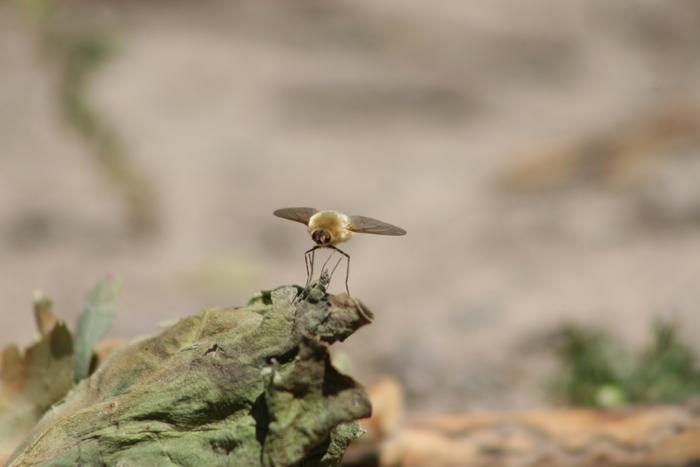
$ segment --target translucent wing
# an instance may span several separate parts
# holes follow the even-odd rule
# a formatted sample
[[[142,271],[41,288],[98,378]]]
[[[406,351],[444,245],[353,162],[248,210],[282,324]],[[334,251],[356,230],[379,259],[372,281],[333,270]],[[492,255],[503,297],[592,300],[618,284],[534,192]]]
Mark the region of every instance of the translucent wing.
[[[405,230],[396,226],[368,217],[362,216],[349,216],[350,226],[349,224],[348,229],[354,232],[397,236],[406,234]]]
[[[291,208],[284,208],[276,210],[273,213],[275,216],[286,219],[302,223],[307,225],[310,219],[318,210],[308,207],[293,207]]]

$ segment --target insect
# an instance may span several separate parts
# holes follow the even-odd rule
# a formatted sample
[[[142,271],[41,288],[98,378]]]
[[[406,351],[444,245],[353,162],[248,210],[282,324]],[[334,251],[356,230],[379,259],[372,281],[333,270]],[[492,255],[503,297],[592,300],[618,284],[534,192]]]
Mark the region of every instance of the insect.
[[[405,235],[407,231],[396,226],[366,216],[349,216],[339,212],[330,210],[319,210],[308,207],[293,207],[279,209],[273,212],[275,216],[305,224],[311,237],[316,244],[313,248],[306,251],[304,255],[307,274],[307,289],[313,276],[315,251],[322,248],[328,248],[338,252],[345,258],[347,262],[345,284],[348,295],[350,294],[348,285],[350,262],[350,257],[347,253],[336,247],[337,244],[348,241],[355,233],[366,233],[396,236]],[[341,262],[342,256],[331,271],[331,276]],[[330,259],[330,255],[322,267],[322,273]]]

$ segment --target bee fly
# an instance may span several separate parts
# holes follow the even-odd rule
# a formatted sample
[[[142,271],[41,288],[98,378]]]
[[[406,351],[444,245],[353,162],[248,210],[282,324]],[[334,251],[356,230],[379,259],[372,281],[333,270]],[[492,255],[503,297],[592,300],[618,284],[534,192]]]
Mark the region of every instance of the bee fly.
[[[346,290],[349,296],[348,278],[349,280],[350,256],[335,245],[348,241],[354,233],[365,233],[396,236],[405,235],[407,231],[396,226],[366,216],[349,216],[339,212],[330,210],[320,211],[316,209],[307,207],[281,208],[273,212],[275,216],[305,224],[310,235],[316,245],[305,252],[305,262],[307,274],[307,289],[313,276],[315,251],[321,248],[328,248],[336,251],[346,258],[347,265],[345,282]],[[342,256],[331,271],[330,277],[341,262]],[[329,259],[330,255],[322,267],[322,273]]]

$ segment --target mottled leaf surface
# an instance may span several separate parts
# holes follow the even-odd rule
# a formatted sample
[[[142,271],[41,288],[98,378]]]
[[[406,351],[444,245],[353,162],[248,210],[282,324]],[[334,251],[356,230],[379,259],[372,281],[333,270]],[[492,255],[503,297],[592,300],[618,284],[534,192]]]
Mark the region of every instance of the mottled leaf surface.
[[[332,367],[327,347],[368,322],[368,311],[352,300],[338,301],[325,294],[312,294],[314,301],[295,301],[297,288],[282,288],[271,292],[268,300],[254,300],[249,307],[210,309],[180,320],[157,336],[122,346],[92,375],[80,383],[61,404],[47,413],[9,461],[10,466],[45,465],[212,465],[271,466],[292,465],[337,466],[348,443],[360,433],[354,420],[370,415],[370,405],[363,388],[351,378]]]

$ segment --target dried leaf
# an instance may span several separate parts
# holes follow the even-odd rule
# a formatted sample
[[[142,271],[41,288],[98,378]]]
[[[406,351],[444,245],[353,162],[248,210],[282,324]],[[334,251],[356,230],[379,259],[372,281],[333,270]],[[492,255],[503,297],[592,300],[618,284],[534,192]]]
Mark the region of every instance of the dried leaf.
[[[34,315],[37,327],[42,337],[48,335],[57,323],[57,319],[54,314],[52,301],[41,292],[37,290],[34,294]]]
[[[370,415],[370,406],[363,388],[348,376],[339,373],[330,362],[328,347],[368,322],[357,303],[336,304],[327,295],[317,302],[293,302],[296,288],[271,292],[272,303],[233,309],[211,309],[180,320],[157,336],[130,343],[117,350],[93,375],[70,392],[63,403],[47,413],[9,460],[9,466],[49,465],[226,465],[265,466],[298,465],[322,467],[338,465],[348,442],[361,434],[354,420]]]
[[[15,344],[5,348],[2,354],[2,362],[0,394],[0,459],[7,456],[28,433],[47,409],[62,398],[73,385],[73,356],[72,335],[64,323],[58,322],[50,332],[26,350],[23,355]]]

